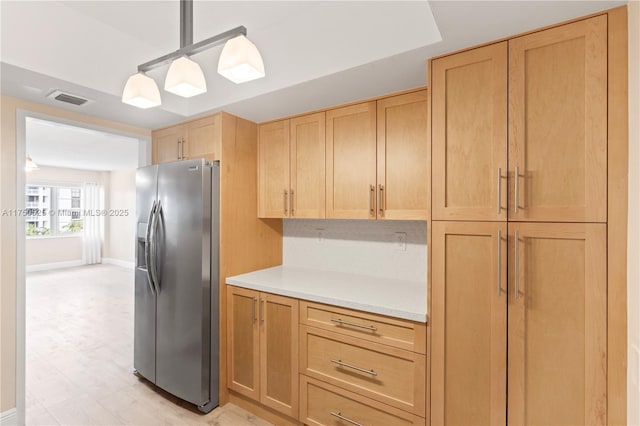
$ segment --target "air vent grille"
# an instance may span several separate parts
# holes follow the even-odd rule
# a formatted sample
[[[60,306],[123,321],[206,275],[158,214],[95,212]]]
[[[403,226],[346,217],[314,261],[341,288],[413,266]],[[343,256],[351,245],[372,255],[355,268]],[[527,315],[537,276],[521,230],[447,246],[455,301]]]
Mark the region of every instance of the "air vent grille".
[[[63,102],[77,106],[80,106],[93,101],[91,100],[59,90],[55,90],[47,95],[47,97],[58,101]]]

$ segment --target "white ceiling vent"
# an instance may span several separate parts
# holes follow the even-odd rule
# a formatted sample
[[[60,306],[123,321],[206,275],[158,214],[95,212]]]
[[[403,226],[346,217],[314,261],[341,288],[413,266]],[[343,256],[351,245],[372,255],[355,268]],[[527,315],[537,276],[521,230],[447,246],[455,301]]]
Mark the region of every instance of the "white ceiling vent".
[[[73,94],[56,89],[47,95],[47,97],[58,101],[78,106],[93,102],[94,101]]]

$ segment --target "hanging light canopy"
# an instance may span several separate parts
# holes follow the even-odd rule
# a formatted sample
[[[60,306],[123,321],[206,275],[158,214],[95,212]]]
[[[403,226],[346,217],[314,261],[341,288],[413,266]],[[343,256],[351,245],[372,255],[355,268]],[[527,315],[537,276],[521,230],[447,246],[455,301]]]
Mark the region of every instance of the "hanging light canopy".
[[[26,158],[25,167],[25,171],[28,172],[34,171],[39,169],[38,165],[32,160],[30,156],[27,156]]]
[[[193,44],[193,7],[192,0],[180,0],[180,49],[168,54],[138,66],[138,72],[129,78],[123,91],[122,102],[141,108],[150,108],[161,104],[159,89],[155,81],[144,73],[170,63],[164,86],[165,90],[183,97],[190,97],[207,92],[206,80],[201,68],[196,62],[191,59],[192,55],[226,42],[220,57],[218,65],[218,73],[235,83],[241,83],[264,77],[265,73],[262,58],[256,46],[246,38],[247,31],[245,27],[241,26]]]

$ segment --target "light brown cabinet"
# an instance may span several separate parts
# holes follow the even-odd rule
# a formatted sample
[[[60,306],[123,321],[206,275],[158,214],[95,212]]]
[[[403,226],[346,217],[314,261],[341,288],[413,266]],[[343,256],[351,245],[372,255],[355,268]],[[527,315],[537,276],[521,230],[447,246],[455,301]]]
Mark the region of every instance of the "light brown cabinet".
[[[433,132],[433,219],[438,220],[499,220],[561,222],[606,222],[607,195],[607,16],[592,18],[533,33],[503,42],[432,60]]]
[[[290,119],[261,125],[259,131],[259,217],[284,218],[288,217],[309,218],[325,218],[325,116],[323,112]]]
[[[432,358],[431,420],[433,425],[454,424],[478,425],[504,424],[508,413],[508,424],[519,425],[606,424],[606,356],[606,231],[603,224],[524,223],[475,222],[434,222],[432,238],[433,249]],[[507,380],[509,384],[508,398],[506,390]]]
[[[212,161],[221,159],[221,145],[222,135],[221,114],[216,114],[182,124],[158,130],[152,132],[152,164],[199,158],[204,158]]]
[[[581,222],[606,222],[607,215],[607,16],[591,18],[509,40],[509,159],[513,182],[510,186],[512,205],[508,220],[527,221]]]
[[[327,111],[326,131],[327,151],[327,218],[366,219],[427,219],[429,215],[429,176],[428,107],[426,90]]]
[[[432,237],[432,290],[431,333],[432,341],[431,364],[431,421],[433,425],[473,425],[506,424],[506,379],[507,263],[507,224],[496,222],[433,222]]]
[[[318,380],[300,375],[301,402],[300,419],[306,425],[322,426],[345,425],[353,424],[358,425],[382,426],[425,425],[425,419],[396,408],[380,404],[357,393],[351,392]]]
[[[426,90],[377,100],[377,181],[378,187],[377,218],[424,220],[429,219],[430,201],[430,157],[428,137],[428,94]]]
[[[298,418],[298,302],[294,299],[237,287],[227,286],[227,295],[228,328],[227,357],[228,368],[227,381],[228,388],[253,399],[290,417]]]
[[[432,60],[432,146],[433,220],[506,220],[507,206],[507,65],[507,41]]]
[[[431,252],[431,355],[431,424],[506,424],[517,425],[606,424],[607,420],[607,160],[607,16],[602,15],[521,36],[502,42],[432,60],[433,218]]]
[[[603,425],[607,423],[607,357],[606,224],[509,223],[509,257],[508,356],[508,425],[557,425],[578,424]]]
[[[376,219],[376,103],[374,101],[331,110],[326,112],[326,214],[328,218],[371,219]]]

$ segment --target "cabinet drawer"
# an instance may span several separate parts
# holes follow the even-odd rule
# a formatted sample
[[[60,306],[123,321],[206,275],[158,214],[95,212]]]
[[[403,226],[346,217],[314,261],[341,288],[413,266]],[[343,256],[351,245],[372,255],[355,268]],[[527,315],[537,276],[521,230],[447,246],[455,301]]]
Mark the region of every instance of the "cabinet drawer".
[[[408,411],[421,417],[425,415],[425,356],[411,352],[327,331],[305,326],[300,326],[300,372],[307,375],[353,391],[383,403]]]
[[[370,399],[357,394],[317,380],[301,375],[300,380],[301,397],[300,420],[308,425],[350,426],[356,424],[371,426],[393,426],[425,425],[425,419],[393,407],[384,405]]]
[[[392,318],[343,308],[308,302],[300,301],[300,317],[303,324],[345,334],[374,342],[379,343],[424,354],[426,353],[426,324]]]

